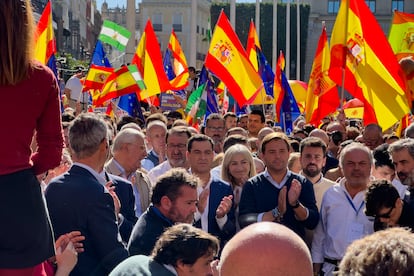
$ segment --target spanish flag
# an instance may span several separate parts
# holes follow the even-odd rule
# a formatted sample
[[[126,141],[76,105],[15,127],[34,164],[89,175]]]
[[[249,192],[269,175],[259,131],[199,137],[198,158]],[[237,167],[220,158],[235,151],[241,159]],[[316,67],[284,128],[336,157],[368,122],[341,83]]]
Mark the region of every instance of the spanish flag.
[[[388,40],[394,52],[397,56],[398,61],[399,60],[404,57],[414,55],[414,14],[405,13],[395,10],[392,23],[389,34]]]
[[[55,55],[56,49],[56,43],[54,37],[52,22],[53,22],[52,17],[51,1],[48,1],[42,14],[38,22],[35,35],[35,59],[46,65],[51,57]]]
[[[169,38],[168,50],[172,53],[173,64],[172,62],[173,67],[173,71],[176,77],[169,82],[175,90],[180,90],[186,88],[188,84],[188,80],[189,76],[187,63],[186,58],[182,49],[179,41],[173,29]]]
[[[355,97],[361,99],[364,103],[364,124],[377,123],[384,129],[388,129],[409,112],[409,106],[405,94],[405,85],[402,71],[392,50],[380,26],[366,4],[364,0],[342,0],[331,37],[331,66],[329,72],[331,79],[339,85],[342,85],[344,69],[344,88]]]
[[[140,91],[140,87],[138,85],[137,81],[131,73],[128,66],[122,66],[113,72],[107,79],[103,87],[101,92],[98,97],[94,103],[94,105],[99,106],[105,102],[113,98],[128,94],[135,92]]]
[[[91,89],[93,89],[100,90],[103,86],[105,84],[106,80],[113,72],[113,68],[91,64],[87,75],[84,82],[82,91],[87,91]]]
[[[246,52],[223,11],[222,11],[217,22],[212,38],[211,44],[206,57],[205,66],[219,78],[227,87],[229,91],[241,107],[253,99],[263,86],[263,83],[260,77],[249,60]]]
[[[309,80],[305,108],[305,116],[306,122],[316,126],[318,126],[323,118],[331,113],[334,113],[339,106],[340,101],[336,84],[329,78],[328,73],[330,62],[330,52],[327,39],[326,28],[327,27],[323,26],[321,35],[317,47]]]
[[[146,85],[146,89],[140,92],[140,99],[144,99],[162,92],[166,92],[173,89],[164,71],[160,47],[155,33],[150,20],[148,20],[134,56],[131,63],[136,64],[138,69],[141,74]]]

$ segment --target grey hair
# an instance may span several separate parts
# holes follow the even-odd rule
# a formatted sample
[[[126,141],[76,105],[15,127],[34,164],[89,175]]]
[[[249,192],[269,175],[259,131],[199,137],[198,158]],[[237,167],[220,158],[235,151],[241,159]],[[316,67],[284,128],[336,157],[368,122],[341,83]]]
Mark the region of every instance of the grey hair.
[[[360,143],[356,142],[353,142],[351,143],[342,149],[339,158],[339,167],[342,169],[344,166],[344,159],[346,154],[354,150],[358,149],[365,152],[367,154],[371,167],[373,163],[373,156],[371,150],[366,146]]]
[[[113,142],[112,150],[112,154],[113,154],[121,149],[122,145],[129,143],[133,143],[139,138],[145,140],[145,135],[141,132],[133,128],[125,128],[120,131],[116,136]]]
[[[407,149],[411,157],[414,159],[414,139],[412,138],[406,138],[398,140],[397,141],[393,143],[389,146],[388,151],[392,159],[392,155],[394,152],[398,152],[404,149]]]
[[[104,139],[108,139],[108,129],[107,125],[103,119],[96,115],[92,113],[82,113],[72,122],[69,128],[69,142],[72,153],[79,159],[92,156],[98,150],[100,145]]]

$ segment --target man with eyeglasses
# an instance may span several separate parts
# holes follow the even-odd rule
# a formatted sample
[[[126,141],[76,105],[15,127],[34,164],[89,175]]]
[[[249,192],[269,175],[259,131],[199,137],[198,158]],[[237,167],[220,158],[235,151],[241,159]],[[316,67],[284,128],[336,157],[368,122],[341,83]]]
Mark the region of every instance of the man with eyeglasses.
[[[371,216],[375,218],[374,225],[374,230],[377,231],[396,226],[403,227],[409,227],[414,232],[414,210],[409,206],[407,202],[401,199],[397,190],[388,180],[376,180],[371,183],[365,197],[365,202],[366,206],[365,213],[367,216]]]
[[[367,147],[359,143],[353,142],[342,150],[339,157],[339,164],[344,176],[339,183],[332,186],[326,191],[323,197],[320,210],[320,220],[314,232],[311,251],[315,274],[320,272],[321,268],[324,275],[333,275],[345,253],[346,249],[353,241],[361,238],[369,234],[373,233],[373,221],[366,216],[363,210],[365,205],[364,198],[370,179],[373,159],[371,150]]]
[[[188,169],[188,165],[186,157],[187,141],[192,135],[188,128],[184,126],[178,126],[172,128],[167,132],[166,139],[166,150],[167,160],[152,169],[148,173],[148,177],[153,187],[154,186],[159,176],[172,169],[173,168],[183,168]]]
[[[211,138],[214,142],[214,152],[217,154],[223,152],[223,143],[226,131],[225,126],[225,122],[224,118],[220,115],[216,113],[212,113],[207,117],[206,122],[205,130],[204,134]]]

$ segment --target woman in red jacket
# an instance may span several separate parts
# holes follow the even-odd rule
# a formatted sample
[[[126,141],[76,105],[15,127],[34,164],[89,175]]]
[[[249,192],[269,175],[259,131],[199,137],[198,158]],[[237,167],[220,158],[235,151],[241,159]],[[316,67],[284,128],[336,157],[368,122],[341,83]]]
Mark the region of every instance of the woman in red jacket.
[[[0,189],[1,193],[0,208],[0,275],[31,275],[34,267],[55,254],[52,233],[39,181],[38,181],[47,170],[58,166],[61,159],[63,143],[60,114],[59,88],[55,77],[51,70],[33,59],[33,53],[34,45],[33,41],[35,29],[32,9],[30,0],[2,0],[0,7],[0,118]],[[36,139],[37,149],[32,152],[30,147],[32,139]]]

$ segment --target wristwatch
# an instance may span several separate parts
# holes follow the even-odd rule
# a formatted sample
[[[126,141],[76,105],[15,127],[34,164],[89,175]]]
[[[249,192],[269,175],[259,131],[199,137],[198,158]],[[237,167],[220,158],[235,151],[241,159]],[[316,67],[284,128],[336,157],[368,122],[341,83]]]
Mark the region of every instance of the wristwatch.
[[[299,207],[300,205],[300,203],[298,199],[295,204],[290,206],[294,209],[295,209]]]
[[[274,221],[279,222],[280,222],[283,217],[283,216],[280,212],[278,208],[279,207],[274,207],[276,208],[272,209],[272,216],[274,217]]]

